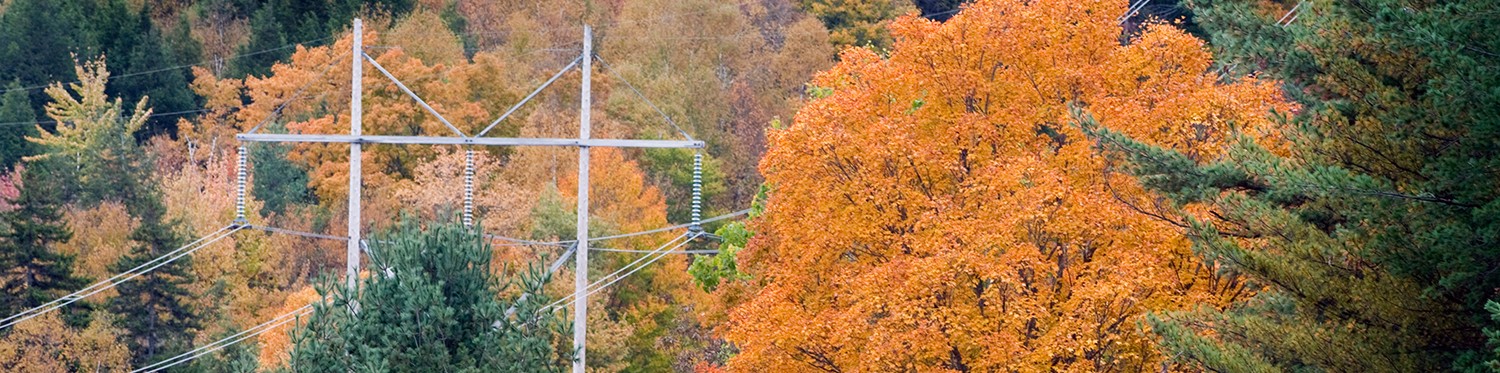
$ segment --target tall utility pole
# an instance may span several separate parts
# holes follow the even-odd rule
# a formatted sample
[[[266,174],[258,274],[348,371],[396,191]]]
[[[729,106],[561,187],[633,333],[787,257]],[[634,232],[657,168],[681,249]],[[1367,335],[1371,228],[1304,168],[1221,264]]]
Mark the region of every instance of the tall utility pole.
[[[579,160],[577,201],[577,248],[575,252],[575,292],[574,297],[573,344],[576,354],[573,364],[573,373],[585,373],[586,359],[586,327],[588,275],[589,181],[590,147],[579,145]],[[590,113],[591,109],[591,80],[592,38],[591,28],[585,24],[583,31],[584,35],[581,62],[580,128],[579,139],[588,140],[591,135]]]
[[[356,289],[360,262],[362,181],[362,147],[360,142],[350,142],[349,171],[350,182],[348,199],[347,264],[347,287],[351,295]],[[352,65],[352,78],[350,112],[351,136],[356,137],[362,136],[362,73],[363,69],[362,21],[357,18],[353,20]]]
[[[361,145],[366,143],[379,144],[408,144],[478,146],[558,146],[579,148],[577,246],[575,256],[574,333],[573,346],[576,356],[573,362],[573,373],[585,373],[585,366],[588,276],[589,206],[589,150],[593,147],[675,148],[704,148],[704,142],[695,140],[663,140],[595,139],[591,138],[591,72],[593,55],[592,32],[588,26],[584,27],[583,51],[578,59],[563,69],[475,136],[465,135],[385,69],[372,57],[362,51],[362,23],[356,18],[353,24],[352,98],[350,110],[351,135],[291,134],[258,134],[253,132],[237,135],[241,142],[251,142],[349,143],[350,147],[350,169],[348,267],[347,279],[350,290],[355,288],[359,271],[361,232],[360,208],[361,188]],[[581,65],[580,131],[578,138],[503,138],[482,136],[575,65]],[[383,74],[427,111],[441,121],[459,136],[400,136],[366,135],[362,134],[362,72],[364,63],[369,63]]]

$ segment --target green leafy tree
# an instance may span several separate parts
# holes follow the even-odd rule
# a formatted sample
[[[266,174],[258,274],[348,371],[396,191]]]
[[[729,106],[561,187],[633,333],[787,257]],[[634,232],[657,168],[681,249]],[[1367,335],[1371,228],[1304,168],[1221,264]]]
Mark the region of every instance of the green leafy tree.
[[[715,231],[715,235],[722,237],[718,253],[710,256],[697,256],[688,269],[696,284],[705,291],[711,292],[717,288],[721,282],[749,279],[749,276],[739,271],[736,262],[738,252],[743,249],[751,235],[742,222],[734,222],[724,225]]]
[[[540,308],[551,301],[542,289],[548,275],[536,267],[503,282],[491,272],[491,248],[478,229],[469,229],[449,219],[422,229],[417,221],[406,219],[390,232],[370,241],[370,275],[361,280],[357,294],[350,294],[340,282],[324,281],[318,290],[328,301],[317,303],[305,326],[295,332],[291,368],[300,372],[384,371],[517,372],[559,371],[567,365],[570,357],[556,348],[567,328],[554,312]],[[519,292],[509,289],[519,285]]]
[[[1252,68],[1285,80],[1287,93],[1304,107],[1286,118],[1285,143],[1243,140],[1224,158],[1197,163],[1181,154],[1145,145],[1082,120],[1104,150],[1125,160],[1129,171],[1179,205],[1206,204],[1215,212],[1181,218],[1202,259],[1248,278],[1257,296],[1232,308],[1155,315],[1146,325],[1160,336],[1167,355],[1211,371],[1478,371],[1489,354],[1482,328],[1490,322],[1484,306],[1500,286],[1500,180],[1495,177],[1500,162],[1500,73],[1500,37],[1489,31],[1500,19],[1500,5],[1487,1],[1412,2],[1394,1],[1310,1],[1294,23],[1284,28],[1274,22],[1290,7],[1266,9],[1264,1],[1198,1],[1197,20],[1238,73]]]
[[[739,221],[726,224],[715,230],[714,234],[720,238],[719,251],[716,255],[695,257],[688,270],[693,277],[694,283],[706,292],[713,292],[722,282],[745,280],[750,279],[749,275],[739,271],[737,264],[737,253],[748,245],[748,241],[755,234],[747,226],[745,221]],[[752,206],[749,215],[751,219],[759,216],[764,210],[770,187],[763,185],[752,202]]]

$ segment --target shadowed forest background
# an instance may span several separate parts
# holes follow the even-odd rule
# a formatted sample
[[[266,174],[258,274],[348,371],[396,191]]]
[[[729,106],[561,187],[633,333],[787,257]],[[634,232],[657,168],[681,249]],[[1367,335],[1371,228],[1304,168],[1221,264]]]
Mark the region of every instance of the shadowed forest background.
[[[885,0],[588,0],[545,2],[460,0],[0,0],[0,311],[9,316],[42,305],[214,233],[234,218],[239,147],[249,152],[249,223],[336,236],[347,226],[348,152],[344,144],[240,144],[236,133],[349,133],[351,20],[363,18],[365,51],[466,133],[476,133],[579,55],[583,24],[594,26],[593,137],[704,140],[704,217],[750,209],[748,216],[705,225],[716,237],[683,247],[714,254],[670,255],[587,298],[590,372],[1103,371],[1500,371],[1500,82],[1500,5],[1490,1],[1204,0],[1159,1]],[[246,230],[87,299],[0,330],[0,371],[127,371],[152,365],[315,303],[309,316],[170,369],[190,372],[563,371],[571,359],[567,312],[546,310],[571,292],[571,266],[545,271],[567,247],[497,242],[455,223],[463,198],[464,150],[453,146],[365,145],[363,221],[380,243],[371,247],[360,293],[342,291],[345,242]],[[476,147],[475,215],[483,232],[543,242],[574,237],[578,153],[569,148]],[[596,148],[591,161],[592,236],[638,232],[690,221],[693,150]],[[490,137],[577,137],[580,75],[575,69],[497,126]],[[378,135],[445,135],[448,130],[389,81],[365,69],[363,132]],[[596,279],[643,257],[639,252],[598,252],[589,270]],[[651,251],[674,236],[660,233],[607,241],[606,249]]]

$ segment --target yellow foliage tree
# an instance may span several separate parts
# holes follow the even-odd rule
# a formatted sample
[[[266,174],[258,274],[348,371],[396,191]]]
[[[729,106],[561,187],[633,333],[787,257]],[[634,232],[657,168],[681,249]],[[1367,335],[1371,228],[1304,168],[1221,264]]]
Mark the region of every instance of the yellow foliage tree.
[[[92,279],[103,279],[112,276],[116,273],[109,268],[128,253],[131,242],[129,235],[139,224],[138,219],[131,217],[123,204],[108,200],[88,209],[73,206],[63,210],[64,220],[74,227],[88,227],[88,229],[75,229],[69,241],[58,245],[56,251],[75,257],[74,270],[78,275]],[[106,291],[105,296],[113,295],[113,289]]]
[[[55,313],[49,313],[17,325],[0,342],[0,370],[12,372],[120,372],[130,370],[130,353],[120,339],[121,331],[112,326],[108,315],[99,312],[86,328],[79,330],[68,327]]]
[[[751,226],[756,232],[738,265],[756,280],[733,285],[751,296],[732,310],[723,334],[741,350],[727,365],[733,371],[1039,371],[1150,370],[1163,359],[1136,323],[1147,310],[1224,305],[1241,295],[1241,283],[1197,262],[1179,228],[1142,213],[1153,200],[1131,178],[1114,172],[1070,120],[1070,106],[1092,111],[1108,127],[1207,159],[1219,156],[1223,138],[1234,126],[1267,136],[1269,110],[1285,107],[1272,84],[1254,79],[1225,83],[1209,71],[1211,58],[1203,43],[1171,25],[1153,24],[1123,44],[1117,18],[1126,11],[1126,1],[1039,2],[1016,0],[977,1],[944,24],[909,16],[892,24],[895,46],[887,59],[865,49],[846,49],[839,64],[814,79],[813,96],[788,129],[771,131],[769,151],[760,166],[772,191],[765,214]]]

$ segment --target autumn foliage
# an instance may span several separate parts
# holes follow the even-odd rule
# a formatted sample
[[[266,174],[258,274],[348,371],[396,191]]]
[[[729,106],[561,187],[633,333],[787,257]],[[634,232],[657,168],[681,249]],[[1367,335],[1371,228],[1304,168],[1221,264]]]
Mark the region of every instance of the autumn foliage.
[[[12,314],[113,276],[234,222],[235,232],[149,273],[0,331],[0,371],[120,371],[136,369],[320,303],[312,314],[172,368],[190,371],[347,371],[353,358],[375,370],[416,370],[547,371],[567,368],[569,307],[541,308],[575,291],[569,248],[577,232],[578,148],[367,144],[362,149],[363,294],[329,292],[345,272],[350,157],[346,143],[240,143],[237,134],[348,134],[353,90],[361,91],[364,135],[460,137],[373,65],[384,68],[467,137],[509,112],[485,137],[571,138],[579,134],[582,75],[575,67],[535,94],[533,90],[579,56],[583,23],[593,27],[591,132],[596,139],[701,139],[703,149],[593,147],[589,181],[591,256],[587,279],[609,283],[589,296],[587,369],[591,372],[921,372],[1418,371],[1500,369],[1500,185],[1500,111],[1500,39],[1483,32],[1500,22],[1498,1],[1087,0],[630,0],[541,2],[518,0],[0,0],[0,131],[0,175],[0,307]],[[704,236],[659,259],[641,260],[688,226],[700,193],[704,218],[745,210],[747,215],[702,224]],[[244,222],[237,219],[238,159],[248,153]],[[364,60],[353,58],[352,18],[362,19]],[[481,232],[451,222],[469,201]],[[468,159],[473,159],[473,200],[464,201]],[[355,61],[364,65],[361,88],[350,79]]]
[[[1116,18],[1127,11],[1125,1],[1048,2],[992,0],[975,2],[944,24],[907,16],[892,24],[895,46],[887,58],[866,49],[847,49],[838,65],[814,78],[810,92],[815,98],[802,108],[789,128],[770,131],[769,149],[760,166],[772,196],[739,265],[756,279],[740,284],[754,295],[731,311],[724,335],[741,350],[727,365],[734,371],[1136,371],[1160,369],[1161,357],[1139,322],[1146,311],[1224,305],[1243,295],[1241,283],[1194,258],[1180,228],[1144,213],[1160,209],[1132,178],[1114,171],[1073,123],[1071,108],[1090,112],[1108,127],[1209,160],[1219,155],[1231,128],[1270,138],[1268,115],[1273,108],[1286,109],[1273,85],[1253,78],[1226,83],[1209,70],[1211,58],[1203,43],[1171,25],[1155,24],[1124,41]]]

